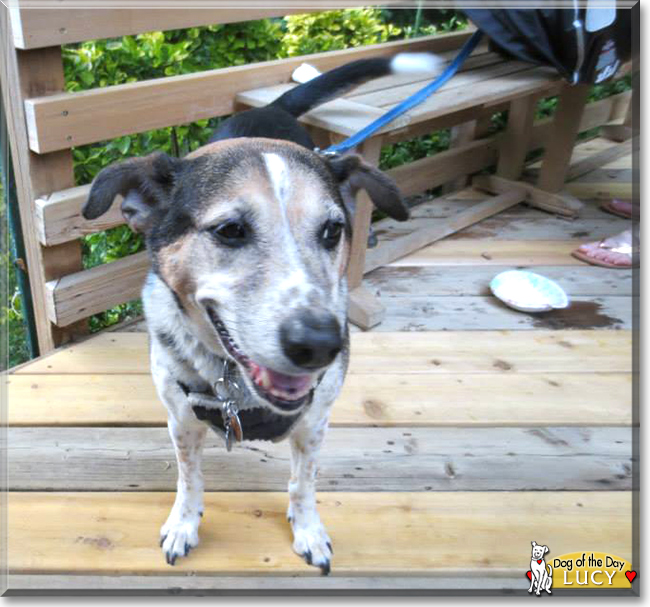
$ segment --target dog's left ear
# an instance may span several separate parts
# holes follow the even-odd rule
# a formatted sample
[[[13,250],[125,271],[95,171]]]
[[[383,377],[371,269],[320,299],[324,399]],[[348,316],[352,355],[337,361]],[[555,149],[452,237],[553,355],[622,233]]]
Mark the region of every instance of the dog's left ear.
[[[382,172],[364,161],[361,156],[353,154],[341,157],[325,158],[340,186],[348,186],[352,196],[356,196],[357,190],[363,189],[367,192],[374,205],[393,219],[400,221],[406,221],[409,217],[409,209],[404,202],[397,186],[394,181]]]
[[[548,551],[549,553],[549,550],[547,546],[544,546],[544,553],[545,555]]]

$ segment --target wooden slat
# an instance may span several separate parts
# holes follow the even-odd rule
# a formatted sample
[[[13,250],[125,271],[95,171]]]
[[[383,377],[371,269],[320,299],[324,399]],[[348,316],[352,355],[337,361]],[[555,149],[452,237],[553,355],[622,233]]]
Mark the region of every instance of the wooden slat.
[[[235,95],[240,91],[287,82],[293,70],[305,61],[304,56],[178,76],[150,80],[73,93],[30,98],[24,102],[31,150],[41,153],[67,148],[130,134],[232,113],[235,109]],[[309,55],[309,62],[322,71],[354,59],[390,55],[404,50],[437,52],[457,48],[468,36],[468,32],[461,32],[323,53]]]
[[[368,250],[366,256],[364,270],[368,272],[379,267],[401,259],[433,242],[439,241],[445,237],[513,206],[523,201],[526,196],[524,191],[515,187],[510,191],[490,198],[454,215],[443,222],[418,228],[400,238],[382,242],[375,248]]]
[[[525,314],[509,308],[493,296],[449,296],[437,297],[413,295],[397,297],[382,297],[381,301],[386,310],[386,318],[375,330],[388,332],[437,331],[472,331],[479,330],[535,332],[541,329],[570,330],[605,328],[610,330],[633,329],[632,301],[631,297],[603,296],[572,297],[570,309],[538,314]]]
[[[531,336],[525,332],[464,331],[437,333],[356,333],[351,336],[351,358],[349,374],[485,373],[508,372],[494,361],[503,360],[516,366],[517,371],[524,373],[551,372],[583,373],[631,371],[632,336],[630,331],[587,330],[581,331],[556,331],[540,330]],[[149,374],[148,335],[143,333],[102,333],[85,341],[59,349],[54,354],[36,359],[16,369],[14,374]]]
[[[149,260],[147,252],[141,252],[110,263],[72,274],[46,284],[48,296],[48,314],[51,321],[60,326],[65,326],[116,305],[139,297],[143,283],[149,269]]]
[[[531,69],[531,65],[523,62],[501,60],[496,62],[492,61],[492,57],[488,56],[487,61],[481,57],[480,61],[486,64],[474,69],[467,69],[458,73],[425,102],[426,103],[434,97],[443,96],[444,102],[442,103],[447,109],[451,109],[448,100],[452,94],[461,92],[464,87],[470,86],[477,87],[491,80],[510,74],[526,73]],[[354,92],[348,96],[349,99],[359,103],[386,109],[402,101],[409,96],[415,93],[423,87],[423,82],[418,80],[388,89],[376,92],[358,93]],[[482,105],[484,90],[484,86],[475,101],[474,106]],[[478,61],[477,57],[474,62]]]
[[[481,105],[486,106],[501,103],[522,96],[534,94],[545,94],[557,88],[558,84],[558,75],[543,68],[536,68],[513,72],[482,81],[473,86],[470,82],[466,87],[456,88],[448,92],[434,95],[411,111],[410,115],[412,122],[428,120],[444,115],[452,107],[458,113],[465,108],[478,105],[475,100],[480,99]]]
[[[632,430],[628,428],[577,427],[511,428],[330,428],[318,461],[318,489],[331,491],[401,491],[564,490],[631,490]],[[62,427],[53,432],[50,428],[10,428],[8,435],[8,491],[175,491],[177,478],[174,450],[166,428],[68,428]],[[288,441],[245,443],[226,454],[222,440],[211,433],[208,437],[202,467],[206,491],[285,491],[289,472],[290,447]]]
[[[484,593],[489,590],[503,592],[521,591],[521,576],[493,576],[489,574],[471,576],[414,576],[406,574],[399,576],[376,575],[356,577],[334,575],[313,577],[280,577],[267,575],[251,576],[220,576],[206,575],[174,576],[172,572],[165,575],[119,576],[86,575],[82,576],[56,575],[15,575],[10,572],[7,577],[9,589],[4,596],[21,593],[48,591],[52,595],[57,592],[68,595],[73,591],[87,591],[92,588],[93,593],[101,592],[103,596],[114,594],[124,595],[126,591],[145,590],[148,596],[159,594],[163,595],[200,592],[201,596],[219,595],[225,592],[242,594],[247,591],[268,592],[286,591],[290,595],[302,590],[313,591],[344,591],[357,590],[364,594],[385,592],[390,595],[400,591],[430,592],[435,590],[449,593],[450,590],[477,591]]]
[[[140,8],[144,3],[139,1],[139,9],[125,8],[44,8],[42,4],[36,8],[17,8],[12,11],[12,19],[14,27],[14,45],[18,48],[27,49],[61,45],[90,40],[137,34],[154,30],[181,29],[223,23],[230,23],[282,16],[297,13],[308,13],[319,9],[302,7],[266,8],[262,6],[251,9],[216,8],[206,9],[170,7],[163,8],[159,2],[148,8]]]
[[[332,411],[331,422],[333,426],[491,426],[580,425],[587,420],[594,425],[629,425],[631,421],[631,376],[626,373],[527,373],[520,371],[518,361],[505,355],[492,361],[492,366],[481,373],[453,374],[447,373],[415,374],[349,375]],[[79,425],[162,425],[166,423],[166,410],[158,400],[149,375],[70,375],[56,376],[17,375],[8,380],[10,425],[48,425],[52,426]],[[433,358],[429,366],[447,366],[444,361]]]
[[[428,267],[388,266],[373,271],[365,277],[365,285],[381,292],[382,298],[391,297],[410,297],[415,294],[422,297],[434,297],[447,296],[466,297],[487,295],[489,282],[503,268],[490,266],[432,266]],[[561,285],[570,297],[597,297],[608,296],[631,297],[633,285],[633,275],[631,270],[606,269],[585,264],[581,266],[535,266],[534,271],[553,279]]]
[[[530,546],[530,537],[542,537],[557,555],[574,551],[577,546],[597,546],[599,550],[632,560],[631,492],[496,492],[382,493],[319,493],[320,512],[334,544],[333,575],[380,573],[450,574],[466,575],[488,571],[494,575],[521,573],[522,546]],[[319,575],[319,571],[306,565],[291,549],[291,532],[285,517],[287,502],[286,493],[206,493],[200,545],[187,559],[179,559],[173,570],[166,565],[158,544],[158,533],[174,500],[172,493],[13,493],[9,495],[9,567],[13,573],[180,574],[189,572],[222,575],[236,574]]]
[[[410,163],[401,167],[387,171],[398,183],[403,194],[409,196],[437,186],[460,175],[477,172],[496,163],[499,137],[490,137]],[[91,186],[86,185],[50,194],[36,200],[36,225],[40,241],[45,245],[53,245],[75,239],[87,234],[117,226],[124,223],[119,207],[119,197],[106,215],[94,220],[86,220],[81,215],[80,210],[88,195]],[[579,130],[584,131],[607,121],[619,97],[623,98],[625,93],[588,105],[585,111]],[[533,130],[529,150],[537,149],[542,146],[552,123],[547,120],[542,120],[537,122]]]
[[[316,109],[303,115],[300,122],[347,136],[353,135],[383,115],[384,111],[374,107],[343,98],[338,98],[322,105]],[[238,94],[236,98],[238,102],[248,106],[259,107],[269,104],[282,93],[294,87],[294,85],[286,84],[277,87],[261,89]],[[380,133],[399,128],[406,127],[410,121],[406,114],[397,118],[392,122],[376,132]]]
[[[524,266],[547,265],[577,265],[584,263],[572,257],[570,253],[584,242],[580,240],[555,240],[509,241],[503,240],[487,241],[457,240],[438,241],[390,264],[394,266],[467,265],[505,265]]]
[[[629,200],[634,197],[632,182],[614,183],[610,181],[596,182],[587,182],[576,181],[565,184],[566,191],[577,197],[587,199],[610,200],[616,198]]]
[[[118,195],[107,213],[93,220],[87,220],[81,214],[81,209],[88,197],[90,190],[90,184],[56,192],[37,199],[35,203],[35,221],[39,239],[42,244],[49,246],[76,239],[89,234],[111,228],[124,223],[124,219],[120,208],[122,197]]]
[[[578,222],[559,218],[546,213],[530,216],[515,214],[514,209],[510,214],[502,213],[485,219],[448,237],[448,239],[461,241],[480,240],[511,240],[533,241],[542,239],[563,240],[577,239],[588,240],[600,239],[629,227],[629,220],[600,211],[599,217],[593,219],[581,217]],[[388,242],[399,238],[419,228],[432,225],[432,219],[438,219],[440,214],[435,208],[442,202],[438,199],[412,209],[408,225],[392,220],[382,220],[373,225],[373,229],[380,242]]]

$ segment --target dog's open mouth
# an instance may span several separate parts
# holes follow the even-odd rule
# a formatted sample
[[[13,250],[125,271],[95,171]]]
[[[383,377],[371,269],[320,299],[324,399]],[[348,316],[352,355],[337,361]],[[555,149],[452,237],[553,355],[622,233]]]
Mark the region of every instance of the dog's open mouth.
[[[225,350],[241,367],[245,369],[252,384],[259,396],[278,408],[288,411],[298,410],[312,398],[315,375],[311,374],[297,376],[282,374],[267,367],[257,364],[241,351],[230,335],[223,323],[212,309],[208,307],[208,314],[213,325]]]

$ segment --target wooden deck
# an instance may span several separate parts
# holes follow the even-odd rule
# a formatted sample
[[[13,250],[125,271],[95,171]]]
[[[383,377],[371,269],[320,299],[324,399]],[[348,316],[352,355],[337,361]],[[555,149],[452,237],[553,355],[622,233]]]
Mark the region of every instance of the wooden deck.
[[[549,545],[554,556],[579,550],[609,551],[634,563],[632,513],[633,424],[632,413],[632,272],[583,265],[568,254],[579,244],[621,231],[628,223],[600,211],[597,200],[613,195],[631,199],[630,154],[582,174],[577,168],[587,154],[607,153],[615,144],[595,139],[575,148],[573,164],[577,178],[568,188],[587,203],[580,218],[571,222],[520,205],[367,275],[366,284],[387,307],[387,319],[371,333],[353,332],[351,368],[343,394],[334,407],[319,474],[320,510],[335,547],[331,577],[322,578],[291,551],[290,529],[284,518],[289,462],[288,444],[248,443],[227,455],[218,438],[209,438],[205,456],[206,512],[201,528],[201,545],[173,568],[166,565],[156,539],[173,499],[177,471],[162,406],[156,399],[148,370],[146,334],[139,332],[104,333],[18,368],[9,376],[9,559],[11,588],[84,589],[344,589],[469,589],[526,592],[531,539]],[[503,268],[528,266],[560,282],[575,303],[569,311],[534,317],[507,309],[488,293],[488,281]],[[418,206],[408,226],[385,221],[377,228],[382,240],[456,212],[486,195],[466,190]]]

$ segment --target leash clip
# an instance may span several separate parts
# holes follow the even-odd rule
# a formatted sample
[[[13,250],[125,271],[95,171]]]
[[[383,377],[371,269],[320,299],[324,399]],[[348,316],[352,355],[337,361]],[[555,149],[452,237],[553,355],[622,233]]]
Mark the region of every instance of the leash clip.
[[[323,156],[327,158],[334,158],[340,156],[340,152],[333,150],[328,150],[330,149],[323,150],[319,147],[315,147],[313,151],[317,154]]]

